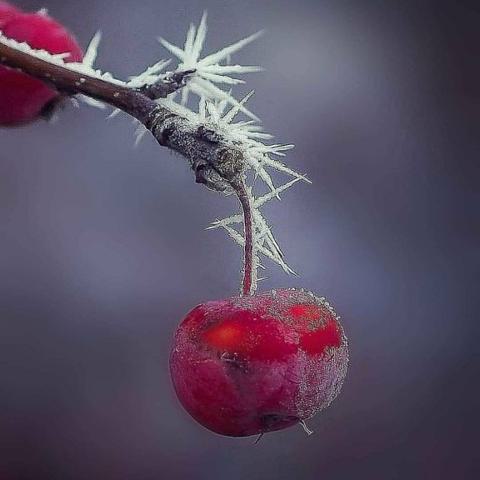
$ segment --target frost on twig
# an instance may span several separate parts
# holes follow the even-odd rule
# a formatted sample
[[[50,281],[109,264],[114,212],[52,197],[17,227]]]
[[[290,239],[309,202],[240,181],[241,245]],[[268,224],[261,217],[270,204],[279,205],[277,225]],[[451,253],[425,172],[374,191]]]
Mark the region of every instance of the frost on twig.
[[[212,128],[219,132],[234,145],[240,145],[242,149],[247,166],[253,173],[254,180],[257,177],[264,181],[270,191],[266,194],[256,198],[253,185],[246,190],[250,197],[253,215],[254,264],[258,262],[258,254],[262,254],[281,266],[286,273],[295,273],[284,261],[284,255],[274,237],[270,227],[259,210],[269,201],[280,198],[280,194],[300,180],[309,181],[306,177],[285,166],[282,162],[271,157],[271,155],[283,156],[285,150],[291,149],[294,145],[265,145],[261,140],[272,138],[269,134],[264,133],[261,127],[252,121],[245,121],[233,122],[240,109],[235,105],[225,112],[226,100],[213,104],[200,99],[198,118],[198,122],[203,124],[206,128]],[[209,228],[224,228],[238,245],[244,246],[245,241],[242,235],[232,226],[243,223],[243,215],[236,215],[214,222]],[[286,174],[294,178],[279,186],[275,186],[270,173],[271,169]],[[250,94],[239,103],[244,103],[252,95]]]
[[[51,54],[44,50],[31,48],[26,42],[18,42],[7,37],[0,31],[0,43],[28,54],[36,58],[81,74],[107,81],[112,84],[125,86],[126,82],[114,78],[112,74],[94,68],[94,62],[96,58],[98,46],[100,39],[100,33],[97,33],[93,38],[88,48],[83,62],[65,62],[65,58],[69,56],[69,53]]]
[[[162,45],[178,59],[177,70],[194,70],[195,72],[181,91],[181,97],[178,103],[172,98],[159,100],[160,104],[166,106],[193,123],[220,136],[228,143],[242,151],[246,163],[246,168],[253,171],[254,179],[259,178],[266,184],[270,192],[256,199],[252,187],[247,189],[253,209],[254,265],[254,290],[255,286],[257,268],[259,264],[258,255],[262,254],[276,263],[288,274],[295,273],[284,260],[284,255],[274,237],[270,227],[260,212],[260,208],[268,201],[278,198],[280,194],[300,180],[309,181],[306,177],[289,168],[273,157],[284,157],[284,152],[291,149],[294,145],[273,144],[269,145],[264,142],[273,138],[270,134],[264,132],[258,118],[245,105],[254,93],[252,92],[240,101],[235,98],[230,91],[221,90],[216,84],[231,86],[245,82],[231,76],[263,70],[259,66],[221,65],[222,61],[229,60],[230,56],[260,36],[262,31],[252,35],[205,57],[200,59],[207,32],[206,13],[204,13],[197,30],[194,24],[190,25],[183,48],[174,45],[162,38],[158,38]],[[222,220],[216,221],[209,228],[224,228],[234,241],[241,246],[245,246],[245,239],[233,226],[243,223],[243,215],[235,215]],[[272,181],[271,171],[276,171],[294,178],[278,187]],[[198,112],[187,108],[190,91],[199,97]],[[236,116],[242,113],[250,119],[234,122]],[[137,132],[137,141],[144,133],[141,128]]]
[[[259,66],[221,65],[222,61],[227,60],[236,52],[259,37],[262,33],[261,31],[228,46],[201,59],[200,56],[203,49],[207,31],[207,15],[205,11],[197,29],[194,24],[190,24],[183,49],[172,44],[160,36],[159,42],[171,53],[176,56],[179,61],[177,70],[195,70],[195,73],[181,93],[181,104],[186,106],[190,92],[208,100],[223,100],[237,107],[249,117],[258,120],[256,116],[240,103],[229,93],[219,88],[216,84],[234,85],[245,83],[243,80],[230,76],[263,70]]]
[[[238,75],[260,71],[261,67],[230,64],[230,56],[261,36],[259,32],[201,58],[207,31],[206,12],[197,26],[190,24],[183,47],[176,46],[161,37],[159,41],[178,61],[173,71],[166,71],[172,60],[160,60],[141,73],[122,81],[108,72],[103,72],[95,66],[101,36],[98,32],[90,42],[82,62],[65,62],[66,54],[53,55],[45,51],[32,49],[29,45],[7,38],[0,31],[0,44],[11,48],[47,63],[75,73],[75,85],[71,85],[71,80],[57,81],[44,73],[38,77],[64,89],[67,82],[67,92],[94,106],[104,106],[103,100],[118,108],[112,115],[122,110],[136,117],[136,144],[149,129],[161,144],[179,152],[187,158],[196,174],[197,180],[215,190],[231,194],[236,190],[233,186],[247,183],[243,191],[250,207],[253,262],[252,281],[255,289],[257,267],[262,267],[258,258],[263,255],[276,263],[287,273],[294,273],[284,260],[284,256],[261,209],[268,201],[279,199],[281,194],[300,180],[309,181],[305,176],[286,166],[280,159],[294,145],[286,144],[267,144],[273,137],[264,132],[258,118],[245,105],[254,92],[239,100],[232,93],[231,88],[244,82]],[[209,228],[223,228],[241,247],[246,244],[244,216],[235,215],[214,222]],[[90,78],[104,82],[98,88],[110,85],[118,89],[97,94],[95,83],[88,89],[80,87]],[[271,173],[286,175],[290,179],[277,186]],[[198,97],[198,108],[190,108],[189,97],[191,93]],[[136,114],[135,104],[138,100],[142,106],[142,114]],[[26,72],[35,75],[38,65]],[[263,181],[268,193],[258,188]],[[128,99],[129,91],[139,95]],[[237,120],[238,115],[244,115],[243,119]],[[115,100],[122,97],[122,103]],[[243,231],[237,229],[239,224]]]

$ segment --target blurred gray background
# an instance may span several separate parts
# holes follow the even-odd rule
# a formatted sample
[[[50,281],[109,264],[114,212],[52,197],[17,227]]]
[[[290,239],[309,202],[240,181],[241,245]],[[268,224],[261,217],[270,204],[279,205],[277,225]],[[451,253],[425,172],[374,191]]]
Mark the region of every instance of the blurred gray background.
[[[158,146],[149,136],[134,150],[132,125],[126,117],[106,121],[104,113],[88,107],[65,109],[56,125],[41,123],[0,133],[0,480],[312,479],[479,479],[477,410],[479,365],[478,330],[478,223],[480,131],[480,4],[472,1],[290,1],[34,0],[16,2],[26,10],[44,7],[76,33],[83,47],[99,27],[105,33],[98,64],[123,78],[167,55],[154,40],[160,34],[176,44],[182,42],[190,21],[198,22],[204,7],[209,11],[208,51],[266,27],[267,35],[234,57],[235,61],[266,66],[266,73],[252,74],[247,85],[236,92],[257,91],[250,105],[278,140],[296,145],[287,162],[313,179],[313,186],[297,185],[266,210],[292,267],[302,276],[289,278],[271,264],[261,288],[303,286],[329,298],[342,317],[351,345],[351,367],[342,393],[332,406],[309,423],[316,433],[308,439],[300,427],[265,436],[257,446],[252,439],[231,439],[214,435],[193,422],[177,403],[168,376],[169,347],[174,330],[186,312],[201,301],[227,297],[238,292],[241,252],[221,231],[205,232],[209,222],[236,209],[235,202],[196,185],[183,159]]]

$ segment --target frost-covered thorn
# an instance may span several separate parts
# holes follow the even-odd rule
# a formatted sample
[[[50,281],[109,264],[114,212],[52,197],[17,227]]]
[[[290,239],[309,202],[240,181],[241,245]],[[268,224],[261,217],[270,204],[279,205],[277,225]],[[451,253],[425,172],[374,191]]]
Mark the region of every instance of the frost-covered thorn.
[[[291,274],[297,276],[297,273],[293,270],[280,258],[276,256],[269,250],[262,246],[258,246],[258,251],[276,263],[278,263],[286,273]],[[245,246],[245,241],[244,237],[235,230],[228,226],[223,227],[231,237],[233,239],[241,246]]]
[[[248,190],[252,198],[252,216],[254,229],[256,230],[255,239],[255,248],[260,253],[266,256],[279,265],[288,273],[296,274],[285,262],[283,253],[274,237],[270,228],[265,220],[259,210],[267,202],[276,198],[283,192],[302,179],[295,178],[285,184],[258,198],[254,198],[249,188]],[[243,215],[234,215],[227,218],[213,222],[207,229],[224,228],[233,239],[242,246],[244,246],[243,237],[231,226],[235,224],[241,224],[244,220]],[[257,266],[261,268],[257,261]]]
[[[279,194],[282,193],[289,188],[302,179],[300,178],[294,178],[294,179],[281,186],[276,188],[275,191],[266,194],[258,198],[254,201],[254,205],[257,209],[263,206],[267,202],[275,198],[279,198]]]
[[[83,59],[82,64],[93,69],[95,62],[97,58],[99,45],[102,37],[101,31],[97,31],[91,40],[88,46]]]
[[[275,189],[275,190],[253,200],[253,206],[255,210],[257,210],[269,201],[275,198],[279,198],[278,195],[294,185],[296,183],[302,179],[296,178],[287,183]],[[242,215],[236,215],[228,217],[222,220],[217,220],[213,222],[210,226],[206,227],[207,230],[211,229],[215,229],[227,225],[237,223],[241,223],[242,219]]]

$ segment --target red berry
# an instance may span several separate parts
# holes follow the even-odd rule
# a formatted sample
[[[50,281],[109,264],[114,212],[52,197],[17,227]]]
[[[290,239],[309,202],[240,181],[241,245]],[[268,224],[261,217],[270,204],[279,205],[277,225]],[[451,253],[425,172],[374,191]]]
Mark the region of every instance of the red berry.
[[[12,19],[17,15],[21,13],[20,10],[19,10],[12,5],[6,2],[2,1],[0,1],[0,31],[6,23]]]
[[[0,66],[0,125],[11,126],[22,124],[35,120],[47,106],[59,96],[58,92],[39,80],[17,71]],[[28,14],[24,13],[17,13],[2,26],[4,35],[20,42],[27,42],[32,48],[45,50],[53,54],[64,53],[70,53],[65,61],[81,61],[83,57],[82,51],[73,37],[63,26],[43,13]]]
[[[2,28],[4,24],[15,16],[21,13],[21,11],[14,6],[9,3],[5,1],[0,1],[0,28]]]
[[[254,296],[234,297],[226,300],[206,302],[193,309],[178,327],[170,360],[170,367],[173,384],[179,399],[187,411],[202,425],[217,433],[230,436],[247,436],[283,429],[309,418],[329,405],[339,392],[346,374],[348,359],[347,341],[338,318],[328,303],[303,290],[273,290]]]

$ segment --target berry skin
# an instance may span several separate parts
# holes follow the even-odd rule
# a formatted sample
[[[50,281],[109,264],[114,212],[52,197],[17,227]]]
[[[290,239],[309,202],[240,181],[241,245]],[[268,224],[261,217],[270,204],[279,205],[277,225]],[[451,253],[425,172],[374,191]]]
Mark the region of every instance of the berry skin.
[[[2,1],[0,1],[0,31],[6,23],[12,19],[17,15],[21,13],[20,10],[19,10],[12,5],[6,2]]]
[[[0,126],[14,126],[24,124],[37,119],[46,108],[59,98],[58,92],[39,80],[17,71],[0,66]],[[29,14],[20,12],[5,22],[2,28],[4,35],[20,42],[27,42],[32,48],[45,50],[53,54],[64,53],[70,53],[64,60],[78,62],[82,60],[83,53],[73,36],[60,24],[48,16],[42,13]]]
[[[175,391],[184,408],[202,425],[219,434],[238,437],[265,433],[286,428],[311,417],[328,406],[339,393],[347,371],[348,357],[347,339],[335,313],[328,303],[303,290],[290,289],[271,291],[253,296],[235,297],[224,300],[207,302],[196,307],[189,313],[177,329],[170,359],[170,370]]]

